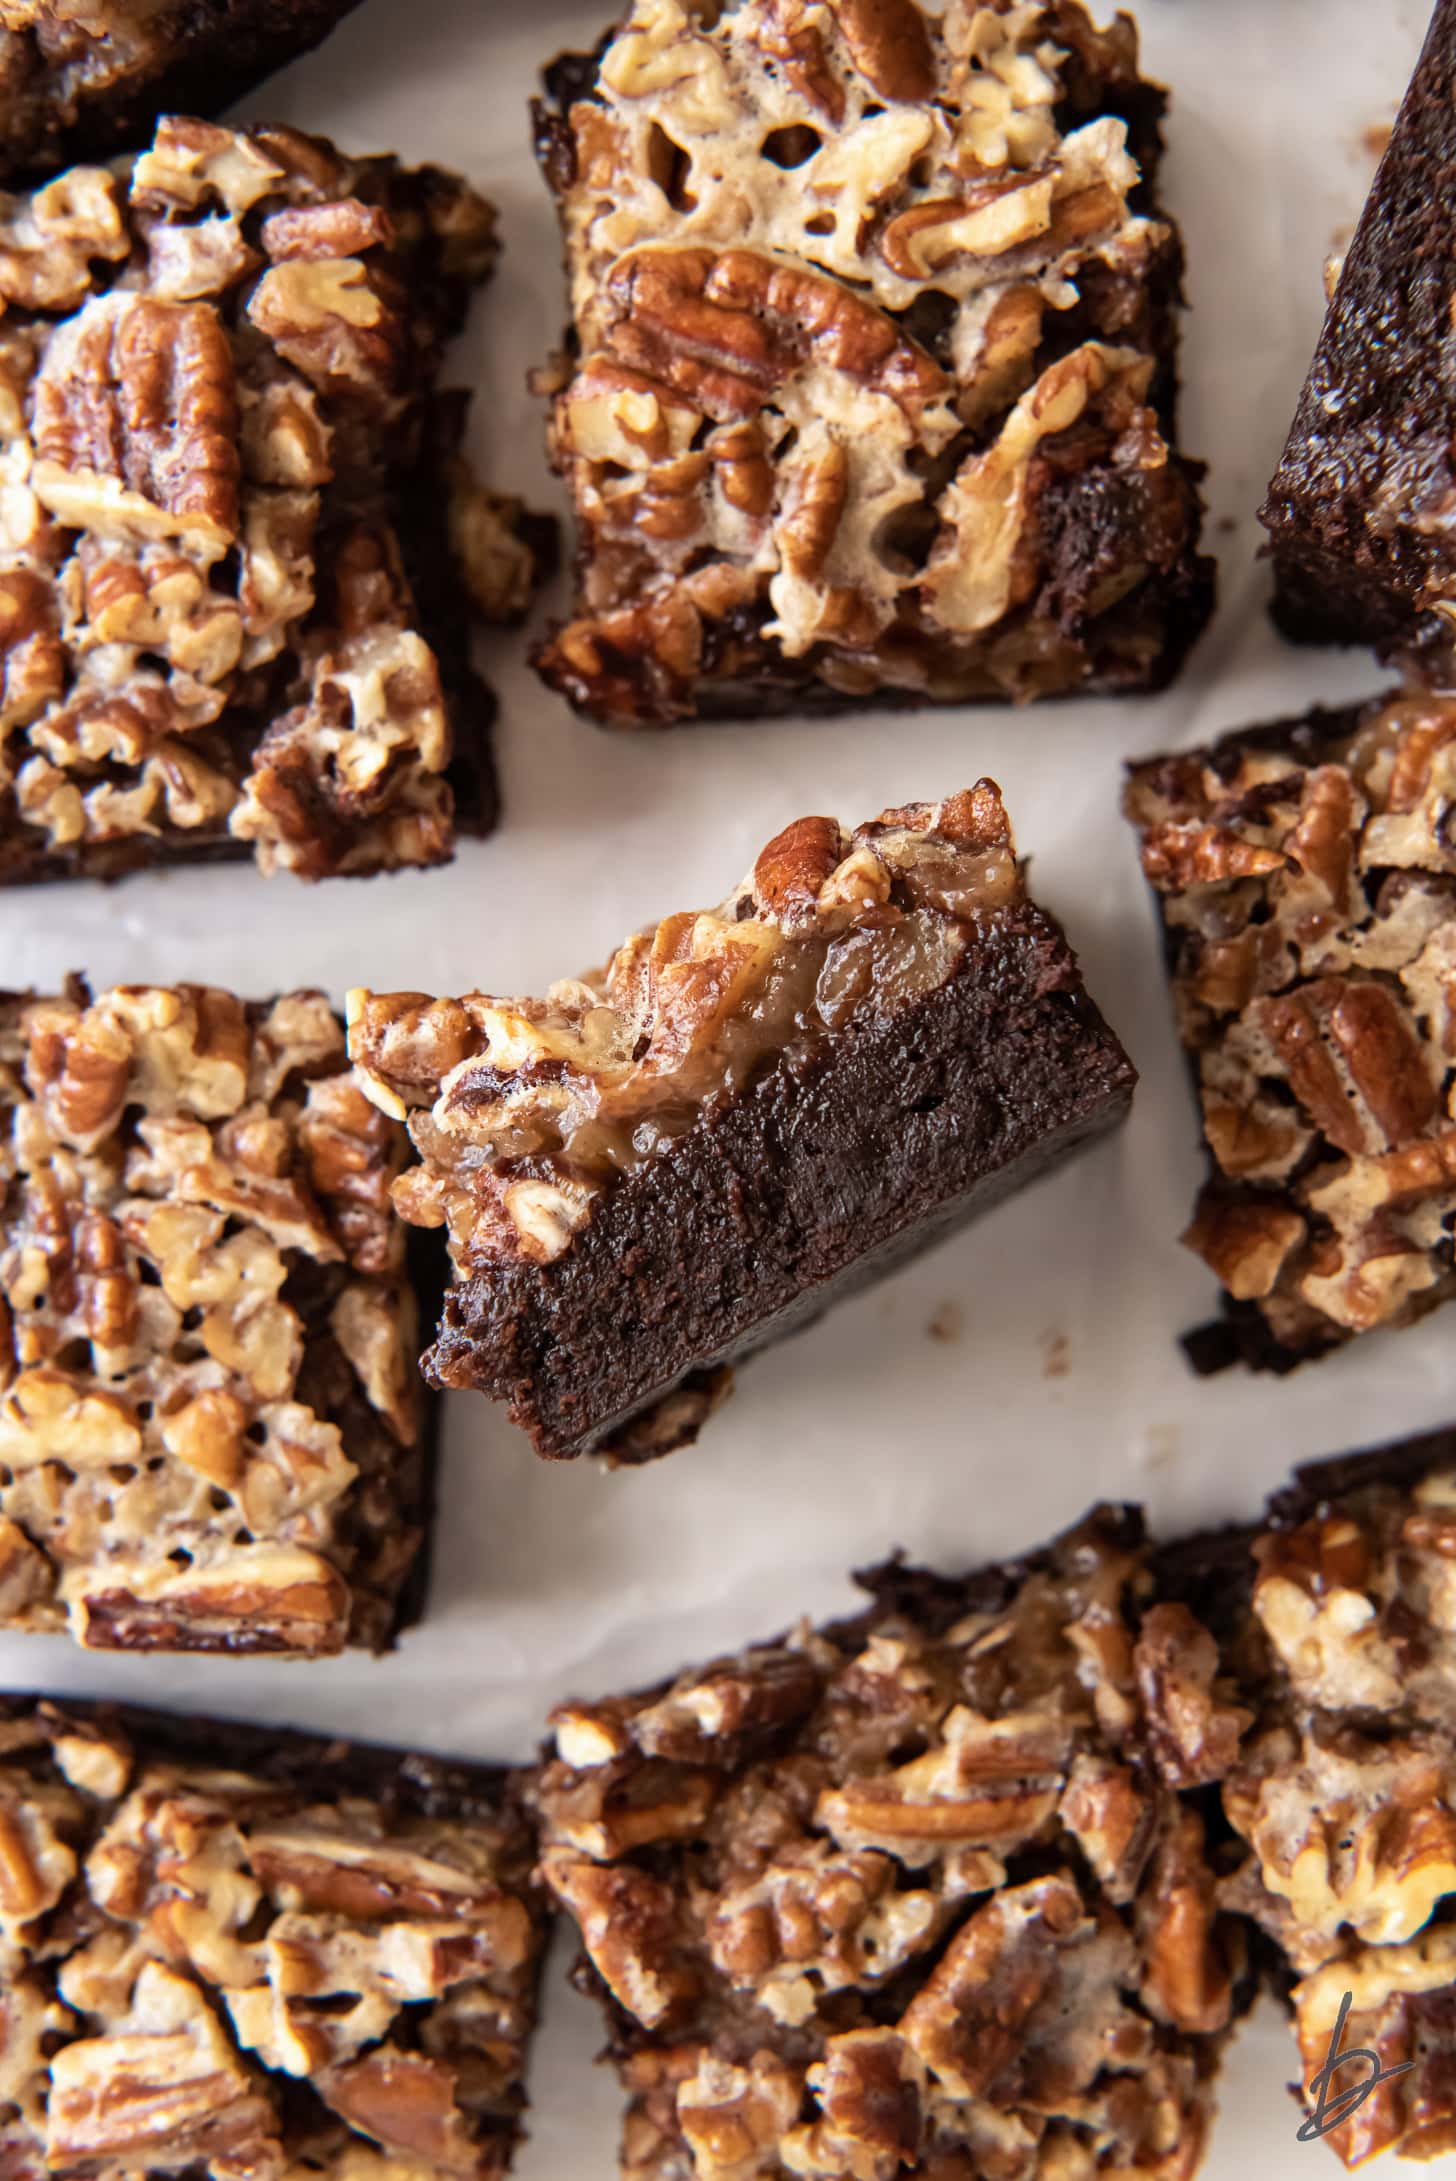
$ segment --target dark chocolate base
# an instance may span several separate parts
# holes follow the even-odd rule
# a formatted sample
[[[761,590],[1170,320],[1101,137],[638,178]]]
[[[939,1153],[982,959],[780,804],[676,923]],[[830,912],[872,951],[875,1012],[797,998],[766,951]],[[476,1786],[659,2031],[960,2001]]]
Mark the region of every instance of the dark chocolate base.
[[[1082,987],[1074,956],[1053,920],[1026,904],[984,922],[950,981],[921,1003],[852,1026],[801,1072],[780,1061],[741,1094],[716,1103],[671,1149],[621,1182],[554,1265],[506,1264],[451,1290],[425,1373],[439,1386],[476,1388],[505,1403],[545,1456],[567,1457],[590,1451],[696,1371],[736,1361],[787,1335],[1124,1118],[1136,1078],[1130,1061]]]
[[[1418,603],[1434,576],[1456,574],[1443,527],[1422,528],[1422,516],[1442,514],[1456,488],[1452,443],[1456,417],[1450,377],[1450,299],[1456,284],[1456,255],[1446,208],[1456,190],[1456,5],[1440,0],[1421,57],[1350,247],[1283,453],[1260,516],[1272,539],[1277,589],[1275,624],[1296,640],[1371,644],[1386,657],[1451,654],[1454,630]]]

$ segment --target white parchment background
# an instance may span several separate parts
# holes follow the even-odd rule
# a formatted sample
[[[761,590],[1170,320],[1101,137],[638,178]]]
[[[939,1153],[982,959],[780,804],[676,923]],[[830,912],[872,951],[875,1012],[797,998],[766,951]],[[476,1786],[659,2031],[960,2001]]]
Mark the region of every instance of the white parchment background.
[[[1295,1461],[1446,1421],[1456,1410],[1450,1316],[1359,1345],[1288,1380],[1190,1377],[1175,1336],[1213,1311],[1213,1281],[1176,1243],[1201,1170],[1195,1120],[1173,1036],[1152,919],[1118,804],[1122,760],[1380,685],[1368,659],[1288,650],[1269,629],[1253,513],[1277,455],[1321,318],[1321,261],[1349,236],[1374,164],[1368,133],[1390,120],[1419,45],[1427,0],[1141,0],[1147,65],[1175,89],[1165,192],[1187,235],[1191,311],[1184,338],[1184,445],[1207,458],[1221,609],[1179,686],[1160,699],[705,729],[634,740],[599,735],[534,683],[517,637],[488,647],[501,705],[504,829],[444,872],[304,890],[241,867],[0,895],[0,985],[50,987],[72,967],[102,982],[208,980],[260,995],[290,984],[523,991],[579,969],[656,914],[719,898],[776,829],[807,810],[861,819],[887,804],[940,796],[988,772],[1002,784],[1040,898],[1066,920],[1097,997],[1135,1056],[1143,1083],[1127,1130],[751,1368],[700,1446],[636,1475],[544,1464],[483,1400],[449,1398],[431,1616],[392,1659],[303,1666],[84,1657],[59,1639],[0,1639],[0,1685],[111,1694],[503,1758],[524,1758],[554,1700],[630,1684],[851,1600],[845,1571],[901,1547],[948,1567],[1034,1544],[1101,1496],[1141,1498],[1164,1529],[1248,1512]],[[554,221],[530,155],[526,105],[539,65],[560,47],[594,43],[607,0],[368,0],[330,43],[247,102],[241,117],[280,120],[463,169],[501,205],[507,257],[454,360],[454,377],[476,386],[475,442],[488,473],[539,500],[553,497],[525,372],[559,336],[561,309]],[[614,2171],[616,2092],[588,2067],[597,2020],[563,1984],[556,1964],[534,2070],[535,2112],[520,2181],[607,2181]],[[1326,2151],[1294,2148],[1293,2048],[1267,2012],[1231,2063],[1208,2181],[1336,2170]]]

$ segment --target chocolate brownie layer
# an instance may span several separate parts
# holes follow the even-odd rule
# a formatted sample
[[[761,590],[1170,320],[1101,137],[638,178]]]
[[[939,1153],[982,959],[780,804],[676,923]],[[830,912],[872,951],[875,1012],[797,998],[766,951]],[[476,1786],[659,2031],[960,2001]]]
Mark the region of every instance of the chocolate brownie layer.
[[[515,1781],[504,1773],[302,1735],[97,1705],[0,1698],[0,1822],[7,1879],[0,1915],[0,2158],[17,2177],[61,2171],[117,2181],[178,2174],[271,2181],[306,2172],[325,2180],[500,2181],[516,2144],[545,1920],[531,1877],[532,1842]]]
[[[596,978],[555,987],[545,1000],[428,1000],[419,994],[351,995],[351,1051],[373,1096],[409,1122],[424,1164],[400,1178],[395,1199],[407,1218],[449,1229],[455,1277],[425,1370],[440,1385],[477,1387],[506,1402],[546,1455],[599,1450],[638,1460],[691,1438],[725,1384],[727,1365],[786,1333],[1125,1116],[1135,1078],[1129,1060],[1089,999],[1061,929],[1026,899],[998,791],[985,783],[944,803],[891,811],[849,836],[827,818],[803,819],[767,846],[750,876],[717,912],[674,917],[627,943]]]
[[[730,2142],[766,2181],[793,2177],[1002,2175],[1192,2176],[1212,2117],[1212,2080],[1231,2022],[1246,1997],[1239,1927],[1219,1912],[1208,1786],[1233,1759],[1246,1719],[1218,1679],[1215,1647],[1183,1607],[1153,1601],[1136,1512],[1103,1507],[1041,1555],[957,1584],[894,1569],[859,1620],[752,1648],[645,1694],[560,1707],[538,1791],[545,1881],[582,1933],[582,1981],[603,2001],[627,2101],[621,2172],[639,2181],[722,2174],[721,2148]]]
[[[549,368],[551,455],[575,499],[579,536],[576,612],[537,654],[545,680],[603,725],[642,729],[688,719],[1160,686],[1174,674],[1211,608],[1213,564],[1199,554],[1199,469],[1173,451],[1181,244],[1150,200],[1164,94],[1139,78],[1136,31],[1125,14],[1099,32],[1078,2],[923,10],[912,0],[735,0],[708,15],[658,0],[610,33],[595,55],[566,55],[547,71],[537,147],[562,217],[572,322],[564,354]]]
[[[1214,1367],[1238,1354],[1254,1365],[1284,1370],[1361,1332],[1410,1323],[1456,1291],[1450,1251],[1456,1192],[1451,982],[1456,956],[1456,856],[1445,834],[1456,756],[1456,703],[1431,695],[1392,696],[1369,705],[1228,736],[1209,748],[1134,765],[1126,798],[1163,921],[1179,1028],[1198,1086],[1212,1171],[1185,1239],[1216,1272],[1229,1298],[1226,1330],[1194,1341],[1194,1362]]]
[[[0,1627],[70,1631],[89,1648],[322,1655],[354,1642],[382,1649],[422,1602],[436,1417],[416,1382],[417,1304],[436,1305],[442,1255],[421,1235],[410,1257],[388,1191],[406,1156],[405,1131],[366,1102],[347,1069],[342,1029],[320,993],[297,993],[251,1006],[212,988],[118,988],[93,999],[79,986],[55,1001],[0,996]]]
[[[1261,516],[1271,536],[1277,583],[1277,615],[1291,636],[1377,645],[1385,655],[1423,653],[1433,665],[1450,651],[1456,614],[1456,565],[1446,533],[1456,480],[1456,400],[1451,377],[1452,307],[1456,294],[1456,246],[1445,209],[1456,189],[1456,0],[1438,0],[1422,55],[1341,271],[1307,381]]]
[[[106,157],[144,141],[165,111],[209,115],[244,96],[270,73],[320,42],[357,0],[146,0],[7,0],[0,35],[0,172],[8,179],[19,173],[42,174],[70,161]]]

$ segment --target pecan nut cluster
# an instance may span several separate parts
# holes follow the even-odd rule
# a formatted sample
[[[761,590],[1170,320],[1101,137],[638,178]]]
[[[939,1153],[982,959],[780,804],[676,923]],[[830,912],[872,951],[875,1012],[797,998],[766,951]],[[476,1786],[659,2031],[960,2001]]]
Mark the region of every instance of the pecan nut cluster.
[[[1210,566],[1196,555],[1200,511],[1193,473],[1170,448],[1173,323],[1181,257],[1174,229],[1146,209],[1162,94],[1140,80],[1131,18],[1098,32],[1077,0],[954,1],[932,11],[905,0],[735,0],[709,11],[675,0],[642,0],[589,67],[572,57],[550,72],[537,135],[565,235],[573,350],[550,373],[552,458],[571,490],[582,539],[576,615],[538,655],[547,680],[602,723],[637,728],[751,704],[1027,697],[1082,686],[1145,686],[1172,673],[1206,612]]]
[[[1456,856],[1447,821],[1456,773],[1456,706],[1435,694],[1407,694],[1291,727],[1235,736],[1212,748],[1135,767],[1126,807],[1141,833],[1143,867],[1161,902],[1180,1032],[1196,1073],[1212,1172],[1186,1239],[1212,1267],[1233,1303],[1259,1315],[1280,1361],[1318,1351],[1364,1331],[1411,1322],[1454,1292],[1450,1235],[1456,1214]]]
[[[415,1295],[389,1190],[406,1157],[405,1133],[366,1100],[347,1067],[342,1027],[318,992],[250,1006],[217,989],[183,986],[0,1001],[0,1623],[33,1631],[67,1628],[88,1647],[330,1654],[349,1642],[386,1646],[425,1533],[428,1438],[418,1376]]]

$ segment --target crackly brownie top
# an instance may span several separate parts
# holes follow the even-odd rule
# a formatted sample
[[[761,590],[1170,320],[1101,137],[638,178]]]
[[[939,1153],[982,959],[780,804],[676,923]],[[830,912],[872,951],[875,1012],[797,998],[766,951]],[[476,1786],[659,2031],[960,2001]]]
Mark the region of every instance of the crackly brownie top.
[[[404,1131],[365,1100],[347,1067],[342,1029],[321,993],[300,992],[257,1006],[215,989],[184,985],[0,1002],[0,1622],[35,1630],[69,1626],[81,1642],[107,1647],[334,1652],[348,1639],[380,1644],[420,1537],[410,1488],[420,1434],[414,1303],[388,1190],[406,1155]]]
[[[316,1767],[249,1772],[212,1758],[205,1728],[190,1752],[150,1748],[113,1723],[46,1707],[9,1707],[0,1724],[0,2164],[17,2181],[59,2172],[109,2181],[204,2171],[216,2181],[278,2181],[307,2173],[338,2181],[497,2181],[510,2161],[541,1932],[528,1896],[529,1838],[507,1800],[480,1795],[440,1812],[412,1791],[408,1761],[376,1789],[340,1775],[338,1752],[318,1744]]]
[[[74,857],[149,838],[251,841],[261,865],[314,876],[441,860],[450,851],[449,732],[435,655],[420,635],[390,511],[402,477],[422,458],[429,391],[444,339],[494,258],[493,213],[465,184],[436,170],[404,171],[390,158],[354,160],[291,130],[238,131],[168,119],[147,152],[114,168],[77,167],[32,193],[0,199],[0,873],[30,856]]]
[[[539,1791],[545,1882],[575,1917],[594,1972],[612,1998],[616,2047],[630,2096],[623,2169],[645,2181],[762,2176],[927,2173],[1186,2175],[1196,2162],[1207,2113],[1208,2049],[1229,2021],[1238,1956],[1217,1916],[1201,1818],[1183,1793],[1227,1768],[1245,1720],[1215,1680],[1215,1645],[1184,1605],[1149,1606],[1139,1529],[1127,1515],[1103,1509],[1028,1566],[961,1586],[889,1572],[877,1609],[860,1622],[745,1652],[641,1698],[562,1707]]]
[[[1142,832],[1142,866],[1163,900],[1181,1035],[1196,1059],[1208,1144],[1218,1172],[1188,1238],[1236,1298],[1259,1303],[1276,1338],[1296,1350],[1406,1319],[1450,1286],[1450,1226],[1456,1210],[1456,1130],[1451,1123],[1456,1061],[1456,855],[1446,818],[1456,781],[1456,702],[1414,694],[1377,703],[1359,715],[1245,737],[1134,769],[1127,810]]]
[[[925,687],[929,643],[984,649],[983,686],[1028,695],[1070,673],[1058,617],[1102,612],[1186,544],[1186,512],[1148,396],[1154,367],[1144,285],[1170,230],[1129,207],[1141,174],[1115,106],[1138,89],[1135,29],[1126,15],[1099,33],[1075,0],[920,8],[913,0],[641,0],[588,73],[563,65],[550,77],[561,111],[541,117],[542,157],[561,204],[577,355],[555,399],[551,441],[584,528],[581,613],[542,655],[549,678],[605,717],[663,721],[692,710],[692,688],[747,615],[782,659],[815,657],[825,679],[848,696],[883,682]],[[1139,483],[1141,533],[1107,563],[1090,539],[1070,597],[1040,601],[1041,502],[1091,466]]]
[[[568,1248],[606,1189],[671,1146],[715,1096],[741,1088],[768,1059],[806,1057],[862,1011],[890,1011],[938,988],[953,972],[979,918],[1024,898],[1008,820],[995,785],[985,781],[943,802],[889,810],[850,833],[830,818],[801,818],[767,845],[749,875],[717,910],[674,915],[626,940],[600,972],[552,986],[544,999],[431,999],[418,993],[350,994],[350,1051],[370,1095],[390,1114],[405,1116],[423,1163],[400,1177],[394,1200],[407,1220],[448,1228],[453,1257],[462,1276],[504,1254],[549,1263]]]

